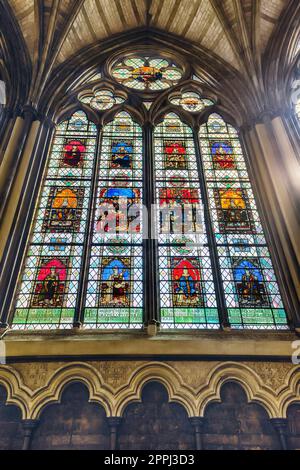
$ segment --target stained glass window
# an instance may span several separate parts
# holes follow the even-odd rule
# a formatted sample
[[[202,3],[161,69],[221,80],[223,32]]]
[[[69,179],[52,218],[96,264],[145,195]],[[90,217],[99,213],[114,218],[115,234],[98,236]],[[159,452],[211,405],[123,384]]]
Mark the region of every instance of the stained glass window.
[[[86,328],[119,329],[142,328],[144,316],[144,271],[151,266],[144,266],[144,235],[142,203],[151,196],[152,187],[143,187],[143,181],[149,181],[143,175],[143,159],[152,158],[150,149],[143,149],[143,129],[124,111],[118,113],[112,121],[105,125],[101,133],[101,144],[97,153],[98,130],[82,111],[78,111],[68,120],[57,126],[37,206],[18,288],[13,327],[19,329],[71,328],[80,314]],[[287,321],[272,263],[254,197],[237,131],[216,114],[212,114],[206,124],[201,125],[199,133],[200,153],[193,130],[174,113],[169,113],[154,131],[154,174],[149,175],[154,180],[156,205],[153,223],[156,229],[157,244],[150,245],[157,250],[161,329],[218,329],[226,309],[231,327],[237,328],[288,329]],[[211,103],[197,95],[197,103],[181,102],[186,97],[182,93],[175,104],[193,112]],[[110,109],[114,94],[103,94],[100,100],[105,109]]]
[[[141,57],[134,57],[130,58],[127,58],[115,65],[112,70],[112,76],[120,83],[130,88],[148,91],[154,91],[166,89],[176,84],[182,77],[183,73],[181,69],[173,63],[166,59],[161,58]]]
[[[219,328],[219,322],[209,248],[206,233],[199,180],[199,174],[196,160],[194,139],[192,130],[186,125],[174,114],[168,114],[163,122],[156,127],[154,134],[155,162],[155,168],[159,262],[160,307],[162,328]]]
[[[105,328],[141,328],[143,321],[143,268],[142,245],[142,219],[141,215],[142,191],[143,151],[142,129],[131,118],[127,113],[123,112],[116,115],[115,119],[104,127],[103,131],[98,178],[97,193],[94,206],[94,220],[90,264],[85,313],[85,324],[90,327]]]
[[[213,229],[217,247],[230,323],[235,328],[272,328],[282,329],[287,328],[286,317],[260,219],[256,206],[254,197],[237,131],[231,126],[225,123],[219,115],[212,114],[207,123],[201,126],[199,135]]]
[[[170,97],[170,102],[177,106],[181,106],[185,110],[191,112],[200,112],[205,108],[213,105],[214,103],[213,101],[202,97],[197,93],[192,91],[187,91],[178,95]]]
[[[106,89],[100,89],[102,90],[97,90],[93,93],[89,91],[79,95],[79,99],[81,102],[90,106],[94,109],[101,111],[104,111],[112,108],[114,105],[123,103],[125,98],[111,91]]]
[[[41,192],[37,206],[29,247],[25,259],[25,264],[20,283],[13,325],[16,328],[44,328],[71,327],[78,299],[80,272],[85,235],[88,206],[90,196],[96,145],[97,129],[93,123],[89,122],[85,114],[79,110],[69,120],[62,123],[57,127]]]

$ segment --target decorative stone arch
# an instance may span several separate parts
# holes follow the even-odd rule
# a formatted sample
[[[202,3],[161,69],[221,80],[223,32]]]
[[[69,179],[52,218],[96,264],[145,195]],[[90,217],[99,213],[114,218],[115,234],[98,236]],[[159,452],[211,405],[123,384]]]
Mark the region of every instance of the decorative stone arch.
[[[88,120],[92,122],[96,125],[99,123],[99,118],[97,114],[93,109],[78,101],[78,102],[70,104],[65,107],[62,107],[56,115],[54,119],[56,127],[57,126],[59,125],[63,122],[69,119],[73,116],[74,113],[79,111],[84,112]]]
[[[7,90],[7,106],[11,111],[15,111],[26,104],[30,87],[30,83],[32,76],[32,67],[29,50],[27,46],[18,21],[13,12],[12,8],[8,2],[1,2],[0,8],[1,26],[0,41],[1,39],[1,48],[0,73],[4,76],[6,81],[10,85]]]
[[[109,385],[105,384],[101,374],[91,365],[84,363],[75,363],[61,367],[50,379],[47,384],[37,391],[30,405],[30,419],[38,419],[44,408],[48,405],[54,403],[60,403],[64,389],[69,384],[73,382],[80,382],[87,386],[89,394],[89,402],[93,402],[102,405],[108,418],[113,415],[114,397],[112,389]]]
[[[170,102],[170,98],[181,93],[183,91],[192,91],[197,93],[201,96],[206,95],[204,96],[211,99],[216,102],[218,101],[217,95],[210,90],[206,93],[202,92],[205,87],[201,83],[195,82],[192,78],[173,86],[171,90],[170,89],[162,90],[153,100],[152,105],[149,111],[149,119],[155,126],[161,122],[165,114],[172,113],[178,114],[185,123],[190,126],[194,126],[196,122],[196,118],[193,114],[188,112],[181,107],[180,106],[176,106]]]
[[[143,109],[141,111],[136,109],[135,107],[125,102],[121,104],[115,105],[104,113],[103,114],[101,118],[101,124],[104,126],[113,121],[117,115],[123,112],[127,113],[135,123],[142,127],[145,122],[145,113]]]
[[[185,409],[189,417],[197,416],[197,408],[194,393],[191,388],[185,384],[179,373],[168,364],[158,363],[151,363],[142,366],[133,372],[127,384],[120,389],[116,395],[115,400],[114,416],[121,417],[125,409],[130,403],[137,402],[141,402],[142,390],[145,385],[152,381],[158,382],[165,386],[169,397],[169,401],[181,404]]]
[[[197,396],[198,407],[197,416],[204,416],[207,405],[213,402],[221,402],[221,394],[220,394],[222,385],[228,382],[235,382],[242,386],[246,394],[248,403],[253,402],[259,404],[265,408],[270,418],[276,418],[280,417],[279,412],[279,403],[276,395],[271,388],[263,384],[262,380],[251,368],[244,364],[238,363],[224,363],[226,364],[217,365],[210,373],[208,379],[208,384],[199,390]]]
[[[0,384],[5,388],[7,393],[7,397],[6,404],[10,404],[15,405],[21,410],[22,415],[22,419],[30,419],[30,404],[32,399],[33,393],[31,389],[23,384],[21,375],[15,370],[6,366],[0,366]]]
[[[279,418],[287,418],[287,411],[289,406],[295,403],[300,403],[300,367],[291,370],[287,376],[286,381],[286,385],[282,387],[278,395],[279,409]]]
[[[192,129],[196,126],[196,117],[189,113],[182,108],[174,105],[169,102],[165,106],[161,107],[156,113],[153,110],[152,114],[152,118],[154,126],[157,127],[164,120],[167,115],[172,114],[176,115],[180,121],[184,124],[188,126]]]
[[[104,65],[109,55],[111,61],[116,56],[122,56],[136,51],[141,48],[145,49],[145,43],[160,54],[177,58],[182,57],[185,67],[189,68],[191,63],[198,76],[203,78],[211,92],[220,96],[228,93],[231,97],[230,104],[233,100],[238,100],[239,94],[250,95],[243,76],[236,69],[216,55],[183,39],[179,39],[168,32],[167,34],[157,29],[151,31],[151,37],[149,41],[149,30],[145,29],[138,32],[130,31],[116,35],[113,41],[109,38],[99,43],[95,43],[88,46],[56,67],[50,75],[43,89],[39,91],[38,106],[42,108],[44,112],[52,114],[59,106],[63,97],[76,81],[76,76],[81,69],[81,80],[91,75],[91,70]],[[239,86],[232,86],[232,81],[220,80],[225,77],[236,77]],[[249,97],[246,109],[251,105],[251,97]],[[109,76],[106,66],[104,80]],[[57,79],[58,73],[61,79],[58,87]]]

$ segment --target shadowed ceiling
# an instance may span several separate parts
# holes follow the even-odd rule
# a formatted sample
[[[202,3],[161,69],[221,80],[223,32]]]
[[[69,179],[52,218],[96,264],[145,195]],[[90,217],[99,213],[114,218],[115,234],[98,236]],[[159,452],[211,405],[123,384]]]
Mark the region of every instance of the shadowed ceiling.
[[[38,51],[42,51],[40,61],[45,60],[49,51],[55,49],[52,65],[58,65],[86,46],[127,30],[147,26],[172,33],[192,42],[206,50],[214,53],[235,68],[240,70],[245,66],[244,57],[250,54],[260,56],[265,50],[269,39],[283,11],[289,4],[291,0],[147,0],[7,0],[16,17],[25,40],[33,63],[37,60]]]

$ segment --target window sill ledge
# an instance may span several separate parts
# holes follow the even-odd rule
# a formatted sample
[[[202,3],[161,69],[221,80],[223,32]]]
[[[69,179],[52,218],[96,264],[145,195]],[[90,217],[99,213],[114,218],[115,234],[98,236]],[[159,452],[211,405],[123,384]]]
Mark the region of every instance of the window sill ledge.
[[[150,337],[144,332],[139,331],[131,332],[88,330],[76,329],[69,330],[37,331],[7,331],[3,338],[6,356],[12,363],[14,359],[31,358],[35,360],[49,358],[72,358],[81,359],[101,357],[103,359],[147,358],[194,359],[216,359],[221,358],[227,360],[252,358],[257,360],[262,359],[290,360],[293,352],[292,342],[298,340],[295,333],[283,331],[278,332],[272,331],[219,331],[160,332],[155,336]]]

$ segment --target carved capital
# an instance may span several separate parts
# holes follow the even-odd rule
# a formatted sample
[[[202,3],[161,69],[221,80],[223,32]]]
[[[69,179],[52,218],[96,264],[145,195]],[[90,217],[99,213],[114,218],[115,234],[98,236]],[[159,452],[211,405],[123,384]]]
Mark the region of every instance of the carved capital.
[[[107,421],[109,426],[111,429],[115,429],[118,428],[122,421],[122,418],[120,417],[107,417]]]
[[[38,113],[36,109],[32,106],[30,105],[26,105],[22,108],[21,113],[21,114],[24,119],[29,121],[30,120],[32,121],[38,119]]]
[[[205,418],[203,417],[190,417],[189,419],[191,424],[196,430],[196,432],[198,432],[203,428],[205,422]],[[197,430],[198,428],[198,431]]]

